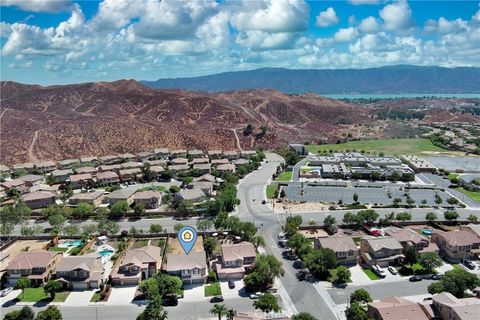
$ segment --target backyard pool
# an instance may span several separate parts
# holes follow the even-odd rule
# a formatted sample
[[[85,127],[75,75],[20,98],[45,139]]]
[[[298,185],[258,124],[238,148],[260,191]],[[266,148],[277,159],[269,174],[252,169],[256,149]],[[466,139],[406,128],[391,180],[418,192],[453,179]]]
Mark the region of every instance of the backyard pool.
[[[71,247],[71,246],[80,247],[84,245],[84,242],[80,240],[77,240],[73,241],[65,241],[62,243],[64,246]]]
[[[101,250],[103,251],[99,251],[98,254],[100,254],[101,256],[105,256],[104,257],[109,255],[113,253],[115,251],[111,250]]]

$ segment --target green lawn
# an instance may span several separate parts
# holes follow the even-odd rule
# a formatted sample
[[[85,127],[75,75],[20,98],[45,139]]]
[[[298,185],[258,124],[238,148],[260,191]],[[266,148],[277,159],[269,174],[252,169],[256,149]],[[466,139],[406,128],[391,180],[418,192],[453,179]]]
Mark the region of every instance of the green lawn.
[[[430,140],[421,138],[417,138],[413,139],[382,139],[374,140],[354,141],[350,141],[346,143],[338,144],[314,145],[307,145],[309,152],[316,153],[325,150],[329,153],[329,150],[337,151],[346,151],[347,149],[351,151],[354,149],[358,152],[364,151],[372,153],[376,153],[383,152],[387,154],[399,155],[402,154],[421,154],[427,152],[452,153],[452,152],[433,145]]]
[[[140,248],[146,246],[147,246],[148,242],[148,240],[144,239],[140,240],[135,241],[132,247],[133,248]]]
[[[292,178],[292,171],[284,171],[274,180],[277,181],[290,181]]]
[[[45,293],[42,286],[38,288],[27,288],[24,290],[24,294],[20,293],[17,297],[21,302],[36,302],[44,300],[46,301],[50,301],[50,295]],[[69,291],[64,291],[60,292],[57,292],[53,302],[64,302],[70,293]]]
[[[459,177],[459,174],[454,173],[450,173],[447,177],[449,180],[456,179]]]
[[[276,192],[277,186],[275,185],[268,185],[267,188],[266,192],[267,194],[267,198],[269,199],[273,199],[275,195],[275,190]]]
[[[378,280],[380,279],[372,270],[368,269],[362,269],[367,276],[372,280]]]
[[[222,294],[220,284],[219,282],[215,282],[215,283],[205,286],[205,295],[206,297],[213,296],[221,295]]]
[[[147,191],[151,190],[153,191],[162,192],[166,190],[167,189],[163,186],[159,186],[149,185],[151,186],[144,187],[137,190],[137,192]]]
[[[95,292],[90,300],[90,302],[98,302],[100,298],[100,291],[98,290],[99,291],[95,291]]]
[[[480,192],[470,191],[466,190],[463,188],[458,188],[454,190],[456,190],[462,193],[478,202],[480,202]]]
[[[327,280],[333,283],[337,278],[336,273],[337,275],[337,269],[329,269],[330,275],[330,276]],[[348,279],[347,283],[351,283],[353,281],[350,279]]]
[[[68,247],[62,248],[64,247],[52,247],[48,249],[50,250],[48,251],[57,252],[64,252],[68,251],[69,248]]]

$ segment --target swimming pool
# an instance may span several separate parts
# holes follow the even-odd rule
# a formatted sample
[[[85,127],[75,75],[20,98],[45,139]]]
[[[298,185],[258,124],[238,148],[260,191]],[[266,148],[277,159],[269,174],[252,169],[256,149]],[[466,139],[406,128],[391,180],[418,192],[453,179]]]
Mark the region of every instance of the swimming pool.
[[[83,241],[79,240],[75,240],[73,241],[67,241],[63,242],[64,245],[69,247],[73,246],[78,247],[80,247],[84,245]]]
[[[107,256],[113,253],[115,251],[111,250],[103,250],[97,253],[100,254],[102,256]]]

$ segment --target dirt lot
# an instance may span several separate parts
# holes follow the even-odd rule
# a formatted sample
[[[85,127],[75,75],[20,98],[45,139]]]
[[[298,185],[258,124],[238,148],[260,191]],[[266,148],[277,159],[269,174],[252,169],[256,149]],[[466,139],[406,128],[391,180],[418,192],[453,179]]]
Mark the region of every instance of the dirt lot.
[[[168,251],[170,253],[184,253],[184,251],[180,244],[176,238],[169,238],[169,241],[168,246],[169,244]],[[198,236],[195,244],[192,250],[194,252],[199,252],[204,251],[203,246],[203,240],[201,236]]]
[[[21,241],[17,241],[12,245],[2,252],[2,254],[8,254],[9,256],[9,261],[11,261],[20,253],[26,249],[31,250],[41,248],[50,242],[47,240],[19,240]]]

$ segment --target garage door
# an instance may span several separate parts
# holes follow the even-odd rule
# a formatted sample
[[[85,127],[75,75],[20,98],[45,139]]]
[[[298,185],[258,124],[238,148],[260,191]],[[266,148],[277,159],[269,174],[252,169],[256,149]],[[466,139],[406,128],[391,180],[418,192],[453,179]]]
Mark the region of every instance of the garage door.
[[[84,282],[79,282],[77,283],[73,283],[73,290],[83,290],[88,289],[88,284]]]
[[[138,279],[125,279],[124,281],[124,285],[137,285],[139,283]]]

